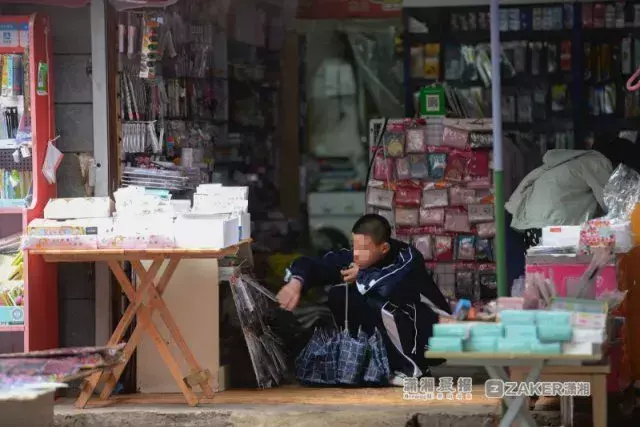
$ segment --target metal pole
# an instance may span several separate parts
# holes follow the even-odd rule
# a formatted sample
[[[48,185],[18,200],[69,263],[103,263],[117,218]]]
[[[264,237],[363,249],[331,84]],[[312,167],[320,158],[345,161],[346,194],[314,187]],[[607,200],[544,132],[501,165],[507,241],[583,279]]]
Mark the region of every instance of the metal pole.
[[[499,21],[499,0],[491,0],[490,7],[491,58],[492,64],[492,109],[493,145],[494,184],[495,198],[495,219],[496,233],[495,240],[498,296],[509,296],[509,287],[507,283],[506,254],[506,231],[503,186],[503,154],[501,108],[501,83],[500,62],[501,54]]]

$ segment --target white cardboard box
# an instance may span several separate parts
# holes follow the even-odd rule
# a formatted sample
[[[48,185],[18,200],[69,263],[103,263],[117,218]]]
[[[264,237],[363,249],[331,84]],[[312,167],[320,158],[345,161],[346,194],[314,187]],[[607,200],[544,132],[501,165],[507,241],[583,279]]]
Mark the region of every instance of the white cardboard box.
[[[574,312],[572,322],[574,329],[584,328],[589,329],[605,329],[607,325],[608,314],[579,312]]]
[[[602,354],[602,344],[587,342],[578,343],[574,342],[567,343],[562,343],[562,353],[569,355],[597,355]]]
[[[44,218],[60,220],[71,219],[98,218],[110,217],[114,209],[114,202],[108,197],[86,197],[82,198],[59,198],[49,200],[44,210]]]
[[[566,246],[573,246],[578,247],[579,245],[581,226],[551,226],[542,228],[542,245],[545,246],[561,247]]]
[[[210,214],[198,214],[192,213],[180,215],[176,218],[175,225],[175,233],[177,246],[181,248],[190,249],[220,249],[238,244],[240,240],[240,217],[232,217]]]
[[[590,343],[603,344],[606,339],[606,333],[604,328],[574,328],[573,331],[572,343],[583,343],[587,342]]]

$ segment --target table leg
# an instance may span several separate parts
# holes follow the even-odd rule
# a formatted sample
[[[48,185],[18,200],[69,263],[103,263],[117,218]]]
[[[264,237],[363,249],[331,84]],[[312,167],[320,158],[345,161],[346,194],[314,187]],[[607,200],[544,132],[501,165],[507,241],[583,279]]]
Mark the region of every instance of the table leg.
[[[175,343],[181,352],[190,369],[191,376],[199,378],[196,382],[200,387],[207,398],[214,398],[214,393],[209,381],[210,373],[203,371],[192,352],[188,346],[178,326],[168,308],[162,298],[162,295],[168,283],[162,283],[165,286],[149,287],[151,311],[158,310],[162,319]],[[133,270],[141,274],[145,271],[144,267],[140,261],[133,261],[132,266]]]
[[[152,320],[153,308],[149,309],[146,305],[141,305],[138,310],[139,322],[125,347],[127,359],[124,363],[115,368],[112,375],[108,380],[101,394],[101,399],[108,399],[114,388],[128,361],[143,337],[145,331],[149,334],[158,348],[160,354],[170,372],[176,381],[190,406],[195,406],[199,401],[189,386],[183,381],[180,367],[173,356],[167,344]],[[145,270],[138,272],[141,282],[137,293],[133,286],[126,276],[118,263],[113,263],[112,268],[126,295],[131,299],[135,299],[143,289],[148,295],[151,288],[148,284],[154,282],[154,277]],[[164,291],[179,262],[177,259],[172,259],[158,281],[158,286]]]
[[[147,283],[140,287],[139,292],[134,294],[130,304],[123,315],[107,344],[111,346],[119,344],[122,340],[125,334],[127,329],[133,321],[150,283]],[[98,385],[110,376],[105,371],[99,371],[87,378],[83,383],[81,392],[76,402],[75,406],[80,409],[85,408],[88,402]],[[122,279],[131,285],[118,262],[113,261],[108,264],[122,287]],[[155,276],[162,266],[163,260],[154,261],[149,270],[149,275]],[[133,351],[128,352],[125,345],[124,354],[124,361],[122,365],[122,369],[127,365]],[[114,368],[114,372],[120,367]]]
[[[592,375],[591,384],[592,410],[593,422],[593,427],[607,427],[608,419],[607,377],[604,375]]]
[[[521,396],[513,397],[504,395],[503,399],[507,407],[507,411],[503,416],[500,422],[500,427],[512,427],[516,421],[520,421],[520,427],[536,427],[537,425],[528,407],[528,396]],[[501,380],[506,382],[510,381],[509,375],[502,366],[484,366],[491,378]],[[544,361],[534,364],[524,382],[536,382],[544,365]]]

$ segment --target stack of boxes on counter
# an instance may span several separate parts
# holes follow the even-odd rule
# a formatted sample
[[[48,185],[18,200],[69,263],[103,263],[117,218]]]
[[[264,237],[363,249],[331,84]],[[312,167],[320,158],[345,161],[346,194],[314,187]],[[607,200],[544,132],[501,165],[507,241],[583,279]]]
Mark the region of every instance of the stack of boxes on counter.
[[[244,187],[226,187],[216,184],[200,185],[192,200],[172,200],[169,191],[147,189],[134,186],[119,189],[114,194],[115,204],[110,198],[87,198],[53,199],[46,206],[43,219],[36,219],[31,222],[23,239],[23,248],[28,249],[73,249],[80,250],[103,249],[129,249],[133,250],[178,248],[185,249],[219,249],[233,245],[250,237],[251,227],[248,206],[248,189]]]
[[[388,219],[394,227],[397,238],[413,244],[422,254],[428,267],[434,271],[437,283],[444,295],[452,302],[463,299],[478,303],[493,300],[497,297],[493,241],[495,232],[491,169],[493,139],[490,120],[444,119],[444,127],[440,126],[433,133],[428,121],[421,119],[389,120],[380,147],[374,147],[373,180],[369,184],[367,202],[369,208]]]
[[[568,355],[601,355],[607,335],[608,309],[605,302],[559,298],[553,300],[548,310],[504,310],[500,312],[498,323],[466,322],[434,324],[434,334],[429,343],[429,350],[437,352],[471,352],[486,353]]]

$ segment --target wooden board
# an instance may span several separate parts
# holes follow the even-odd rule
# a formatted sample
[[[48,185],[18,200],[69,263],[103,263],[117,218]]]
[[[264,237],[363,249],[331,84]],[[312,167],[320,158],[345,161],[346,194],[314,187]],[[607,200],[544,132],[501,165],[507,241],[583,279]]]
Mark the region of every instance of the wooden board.
[[[217,260],[181,260],[166,289],[163,298],[183,336],[201,367],[212,374],[211,385],[216,391],[219,368],[219,298],[218,265]],[[166,367],[151,337],[146,334],[137,349],[137,390],[143,393],[180,393],[175,381]],[[175,344],[171,343],[170,348],[185,376],[189,374],[189,368]],[[166,326],[160,320],[159,312],[155,312],[153,318],[163,338],[168,342],[172,342]],[[149,268],[148,262],[143,262],[146,268]]]
[[[108,249],[86,250],[69,250],[33,249],[27,251],[31,255],[41,255],[48,262],[88,262],[111,261],[115,260],[122,261],[166,259],[202,259],[223,258],[237,255],[241,247],[252,242],[249,240],[244,240],[236,245],[226,248],[217,250],[207,249],[200,249],[202,250],[173,248],[163,249]]]

